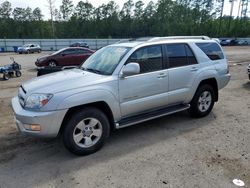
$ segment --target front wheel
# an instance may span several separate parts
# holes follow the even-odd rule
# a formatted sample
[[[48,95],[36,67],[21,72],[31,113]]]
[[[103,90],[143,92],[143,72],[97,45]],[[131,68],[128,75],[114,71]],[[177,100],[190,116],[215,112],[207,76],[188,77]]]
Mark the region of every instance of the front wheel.
[[[21,71],[16,71],[15,73],[16,77],[21,77],[22,74]]]
[[[4,73],[3,76],[4,81],[5,80],[9,80],[10,79],[10,75],[8,73]]]
[[[51,67],[56,67],[57,65],[58,64],[54,61],[49,61],[48,66]]]
[[[110,129],[109,122],[105,114],[97,108],[90,107],[85,109],[73,115],[67,123],[64,129],[63,134],[63,141],[66,148],[71,152],[78,155],[87,155],[95,152],[99,150],[103,145],[105,141],[109,134]]]
[[[208,115],[211,111],[214,105],[215,99],[215,93],[213,87],[212,87],[209,85],[201,85],[197,90],[191,102],[191,106],[189,110],[191,116],[196,117],[203,117]]]

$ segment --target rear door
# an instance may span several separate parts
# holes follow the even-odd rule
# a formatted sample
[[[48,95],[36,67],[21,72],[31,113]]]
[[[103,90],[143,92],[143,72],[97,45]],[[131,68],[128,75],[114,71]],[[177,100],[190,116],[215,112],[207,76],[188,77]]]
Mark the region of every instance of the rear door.
[[[169,104],[175,104],[182,103],[186,100],[190,93],[191,92],[192,84],[194,81],[198,71],[200,67],[200,65],[198,64],[194,54],[188,44],[177,43],[175,44],[169,44],[165,45],[165,50],[168,57],[168,61],[169,81]]]
[[[141,113],[149,110],[166,106],[168,102],[168,96],[167,92],[168,88],[168,70],[164,69],[163,60],[162,45],[155,45],[141,48],[134,52],[130,57],[126,63],[135,62],[140,65],[140,74],[126,77],[119,80],[119,84],[120,104],[122,116],[125,117]]]

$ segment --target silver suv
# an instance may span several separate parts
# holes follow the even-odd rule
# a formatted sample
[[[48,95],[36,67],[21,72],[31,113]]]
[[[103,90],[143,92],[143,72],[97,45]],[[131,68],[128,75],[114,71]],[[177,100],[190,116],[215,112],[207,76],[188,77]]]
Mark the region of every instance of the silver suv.
[[[230,79],[230,75],[226,58],[219,44],[207,37],[165,37],[163,38],[153,38],[146,41],[121,43],[107,46],[94,53],[80,68],[59,72],[33,79],[22,84],[18,92],[18,96],[12,99],[12,105],[16,119],[17,126],[20,131],[28,135],[46,137],[55,137],[61,132],[65,146],[72,152],[79,155],[91,154],[101,148],[112,129],[117,129],[181,111],[188,110],[193,117],[203,117],[209,114],[218,98],[218,90],[226,86]]]

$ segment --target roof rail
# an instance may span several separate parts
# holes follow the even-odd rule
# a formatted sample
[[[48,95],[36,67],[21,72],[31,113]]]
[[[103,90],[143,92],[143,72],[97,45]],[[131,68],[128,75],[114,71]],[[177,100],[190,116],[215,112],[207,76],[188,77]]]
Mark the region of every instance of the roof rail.
[[[132,42],[139,42],[148,41],[153,38],[157,38],[155,37],[140,37],[138,38],[134,38],[122,39],[116,42],[117,43]]]
[[[170,39],[168,40],[183,39],[198,39],[207,40],[211,40],[211,38],[207,36],[171,36],[169,37],[155,37],[148,40],[148,42],[153,42],[162,40],[166,40]]]

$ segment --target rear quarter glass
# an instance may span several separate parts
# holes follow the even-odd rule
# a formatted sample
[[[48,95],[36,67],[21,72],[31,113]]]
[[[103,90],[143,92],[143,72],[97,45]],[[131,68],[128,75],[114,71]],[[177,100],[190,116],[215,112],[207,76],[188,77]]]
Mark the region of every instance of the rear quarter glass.
[[[211,43],[207,42],[209,43],[196,43],[196,44],[207,56],[208,57],[212,60],[218,60],[223,59],[225,58],[223,53],[220,47],[217,43]]]

